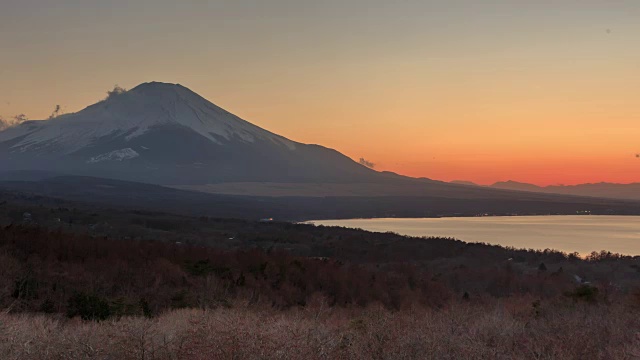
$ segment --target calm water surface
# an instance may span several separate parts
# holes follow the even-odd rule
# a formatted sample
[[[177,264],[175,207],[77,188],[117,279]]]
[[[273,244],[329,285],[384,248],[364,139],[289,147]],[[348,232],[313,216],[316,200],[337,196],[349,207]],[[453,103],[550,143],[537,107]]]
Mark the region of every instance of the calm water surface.
[[[640,255],[640,217],[632,216],[523,216],[519,217],[497,217],[402,219],[360,219],[311,221],[316,225],[341,226],[379,232],[386,232],[390,231],[405,235],[416,236],[438,236],[453,237],[468,242],[483,242],[520,248],[552,249],[583,254],[602,250],[631,255]]]

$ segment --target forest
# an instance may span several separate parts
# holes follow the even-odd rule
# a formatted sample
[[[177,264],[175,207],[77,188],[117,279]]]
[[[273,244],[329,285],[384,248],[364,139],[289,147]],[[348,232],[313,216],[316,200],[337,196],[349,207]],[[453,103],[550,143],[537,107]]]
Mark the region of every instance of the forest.
[[[454,358],[632,358],[640,354],[635,330],[640,330],[640,293],[636,287],[640,276],[640,258],[603,252],[581,255],[548,250],[516,249],[435,237],[407,237],[392,233],[372,233],[361,230],[303,224],[222,219],[133,210],[119,210],[44,199],[39,203],[5,200],[0,215],[3,222],[0,231],[0,350],[14,358],[129,358],[133,359],[278,358],[443,358],[442,353]]]

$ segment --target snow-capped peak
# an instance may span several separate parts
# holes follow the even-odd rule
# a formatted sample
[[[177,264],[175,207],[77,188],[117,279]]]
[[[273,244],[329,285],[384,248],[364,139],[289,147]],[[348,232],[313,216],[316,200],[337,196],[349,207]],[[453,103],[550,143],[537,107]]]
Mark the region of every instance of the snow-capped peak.
[[[223,139],[229,140],[236,139],[246,142],[253,142],[257,139],[266,140],[291,149],[295,148],[294,142],[258,127],[220,108],[183,86],[175,84],[153,82],[142,84],[131,90],[110,95],[107,99],[90,106],[79,112],[65,115],[47,121],[32,121],[17,127],[0,132],[0,142],[14,140],[12,151],[22,152],[27,151],[58,151],[69,154],[90,145],[99,139],[107,137],[125,137],[127,141],[140,136],[156,127],[164,125],[177,125],[187,127],[217,144],[221,144]]]

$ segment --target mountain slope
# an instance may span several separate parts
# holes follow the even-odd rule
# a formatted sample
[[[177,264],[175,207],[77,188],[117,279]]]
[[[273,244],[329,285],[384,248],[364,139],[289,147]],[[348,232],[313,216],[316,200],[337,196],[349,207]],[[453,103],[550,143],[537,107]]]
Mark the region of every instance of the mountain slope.
[[[30,121],[13,128],[0,132],[0,162],[5,170],[38,170],[97,176],[164,184],[202,184],[235,181],[302,182],[313,181],[346,183],[356,181],[367,181],[379,177],[379,173],[360,165],[336,151],[316,145],[307,145],[295,142],[260,128],[220,108],[183,86],[163,83],[145,83],[129,91],[116,94],[77,113],[65,115],[46,121]]]

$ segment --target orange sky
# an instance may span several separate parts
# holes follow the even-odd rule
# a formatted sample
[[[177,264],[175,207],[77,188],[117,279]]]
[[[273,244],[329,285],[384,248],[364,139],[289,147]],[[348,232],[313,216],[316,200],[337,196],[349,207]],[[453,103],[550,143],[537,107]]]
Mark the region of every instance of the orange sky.
[[[539,1],[534,4],[514,1],[479,2],[470,0],[390,2],[379,0],[313,2],[274,0],[268,4],[256,0],[199,2],[88,0],[81,5],[69,0],[42,5],[40,0],[10,1],[0,15],[0,114],[26,113],[32,119],[45,118],[58,103],[67,111],[76,111],[99,100],[116,83],[128,88],[147,81],[163,81],[183,84],[220,106],[260,126],[300,142],[323,144],[356,159],[363,157],[377,164],[377,169],[444,180],[469,180],[484,184],[510,179],[544,185],[607,181],[616,182],[640,182],[640,116],[640,21],[640,4],[636,1]]]

